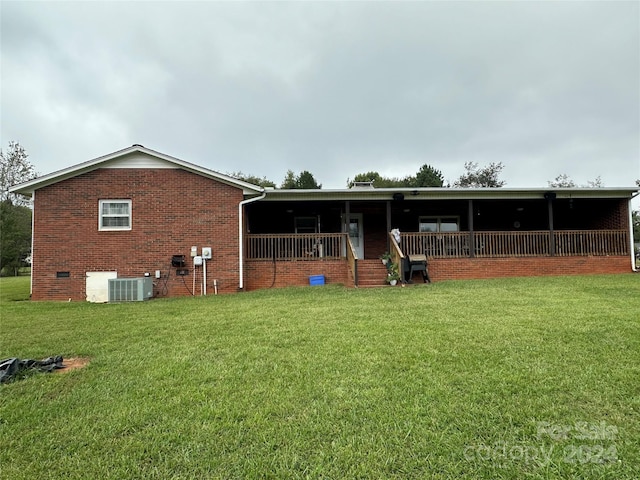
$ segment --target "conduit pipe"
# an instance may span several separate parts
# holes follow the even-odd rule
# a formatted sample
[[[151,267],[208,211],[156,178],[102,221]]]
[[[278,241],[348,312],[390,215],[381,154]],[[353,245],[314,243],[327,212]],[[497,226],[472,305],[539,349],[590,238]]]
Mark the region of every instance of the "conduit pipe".
[[[243,214],[244,206],[251,203],[264,199],[266,196],[266,191],[263,190],[263,192],[260,196],[241,201],[239,204],[239,290],[243,291],[244,285],[243,276],[244,254],[244,231]]]

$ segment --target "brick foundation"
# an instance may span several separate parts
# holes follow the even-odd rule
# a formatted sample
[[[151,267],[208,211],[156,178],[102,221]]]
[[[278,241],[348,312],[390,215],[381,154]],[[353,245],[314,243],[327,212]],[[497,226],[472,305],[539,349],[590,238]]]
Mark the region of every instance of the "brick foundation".
[[[429,259],[429,274],[432,281],[452,280],[534,276],[609,274],[627,273],[631,271],[631,259],[627,256],[590,256],[576,257],[526,257],[492,258],[435,259]]]
[[[625,256],[592,257],[542,257],[447,259],[429,259],[429,274],[432,281],[479,279],[515,277],[606,274],[616,274],[631,272],[630,258]],[[346,261],[336,260],[324,261],[281,261],[275,263],[275,282],[274,278],[274,264],[269,261],[251,261],[245,263],[245,290],[253,290],[272,287],[301,286],[309,285],[309,275],[323,274],[326,278],[326,283],[341,284],[353,286],[350,272]]]
[[[253,290],[272,287],[276,288],[290,286],[300,286],[309,285],[309,275],[325,275],[325,284],[342,284],[348,286],[353,286],[353,281],[346,260],[285,261],[274,262],[270,261],[258,261],[252,260],[244,263],[245,290]]]

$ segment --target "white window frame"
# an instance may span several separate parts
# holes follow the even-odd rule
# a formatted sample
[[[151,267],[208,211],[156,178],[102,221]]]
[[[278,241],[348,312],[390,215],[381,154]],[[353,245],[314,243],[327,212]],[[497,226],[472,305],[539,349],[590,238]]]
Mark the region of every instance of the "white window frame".
[[[132,229],[132,201],[129,199],[106,199],[102,200],[99,200],[98,225],[99,231],[128,231]],[[128,208],[128,214],[124,215],[108,214],[103,214],[103,205],[112,203],[117,204],[127,204]],[[128,218],[128,225],[124,226],[103,226],[103,217],[119,218]]]
[[[460,232],[460,217],[453,215],[442,215],[438,216],[420,216],[419,219],[418,232],[424,232],[421,228],[421,223],[436,223],[436,232],[430,232],[433,233],[454,233],[450,231],[442,232],[441,228],[441,224],[443,220],[455,219],[457,228],[455,232]]]

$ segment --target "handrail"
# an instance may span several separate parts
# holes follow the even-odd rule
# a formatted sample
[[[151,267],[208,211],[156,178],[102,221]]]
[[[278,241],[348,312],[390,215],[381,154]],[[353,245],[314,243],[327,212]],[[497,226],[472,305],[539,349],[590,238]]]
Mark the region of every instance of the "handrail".
[[[399,274],[401,279],[405,279],[405,274],[404,269],[405,265],[405,256],[402,249],[398,244],[393,234],[389,232],[390,245],[390,249],[391,261],[397,265]],[[402,236],[401,239],[402,242]]]
[[[346,255],[348,263],[352,273],[355,286],[358,286],[358,258],[357,254],[350,237],[347,234],[346,239],[347,239],[346,244]]]

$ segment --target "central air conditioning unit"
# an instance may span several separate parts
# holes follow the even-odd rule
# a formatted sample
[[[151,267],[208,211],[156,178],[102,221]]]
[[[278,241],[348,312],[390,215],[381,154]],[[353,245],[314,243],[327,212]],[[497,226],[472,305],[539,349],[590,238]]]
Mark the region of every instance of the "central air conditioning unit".
[[[117,278],[108,280],[108,302],[114,302],[143,301],[153,297],[153,281],[151,277],[142,277],[140,278]]]

